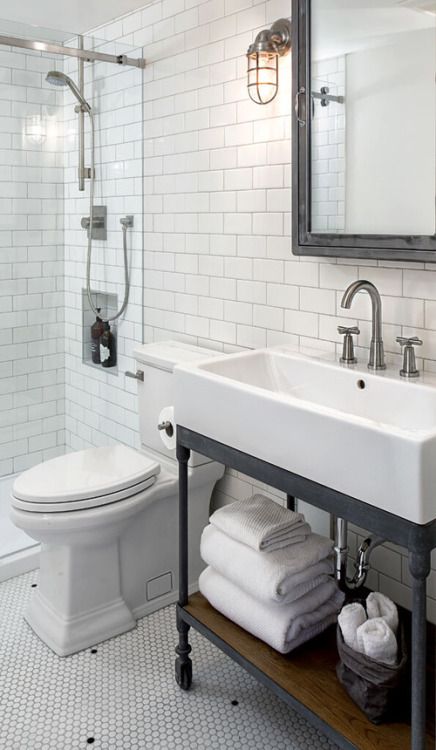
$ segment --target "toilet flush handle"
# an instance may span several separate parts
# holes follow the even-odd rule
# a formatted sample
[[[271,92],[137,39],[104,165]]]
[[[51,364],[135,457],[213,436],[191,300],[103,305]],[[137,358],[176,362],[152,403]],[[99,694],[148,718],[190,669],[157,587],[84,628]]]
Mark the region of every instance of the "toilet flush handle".
[[[136,379],[142,382],[144,381],[144,371],[138,369],[135,374],[134,372],[128,371],[125,372],[126,377]]]

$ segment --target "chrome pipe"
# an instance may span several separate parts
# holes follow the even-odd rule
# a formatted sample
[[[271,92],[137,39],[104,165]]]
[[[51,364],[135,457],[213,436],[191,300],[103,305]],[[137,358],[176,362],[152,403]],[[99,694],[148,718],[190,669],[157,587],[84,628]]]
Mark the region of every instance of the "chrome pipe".
[[[374,549],[384,543],[386,540],[380,537],[370,538],[366,538],[359,547],[354,565],[355,570],[354,574],[350,579],[347,575],[348,545],[347,539],[348,535],[348,522],[341,518],[334,518],[335,531],[334,535],[335,539],[334,551],[335,565],[335,578],[340,587],[343,591],[351,591],[359,589],[365,584],[370,567],[369,561]]]
[[[370,568],[369,562],[371,554],[376,547],[381,545],[387,540],[377,537],[373,539],[369,537],[363,541],[358,550],[356,560],[354,565],[355,573],[351,579],[346,578],[346,586],[350,589],[357,589],[362,587],[366,581],[367,576]]]
[[[335,530],[335,542],[334,549],[335,571],[335,578],[338,583],[342,584],[346,581],[347,575],[348,545],[347,547],[348,527],[348,522],[341,518],[334,518]]]
[[[99,61],[141,68],[145,68],[146,63],[144,58],[131,58],[124,55],[115,55],[88,50],[69,47],[57,44],[34,40],[23,39],[23,38],[4,35],[0,35],[0,45],[12,46],[37,51],[63,55],[80,59],[89,62]]]

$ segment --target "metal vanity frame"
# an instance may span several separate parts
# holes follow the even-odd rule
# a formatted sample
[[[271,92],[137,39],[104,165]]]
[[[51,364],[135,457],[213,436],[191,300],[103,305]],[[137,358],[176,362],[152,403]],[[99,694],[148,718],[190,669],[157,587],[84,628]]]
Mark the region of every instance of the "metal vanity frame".
[[[176,680],[182,689],[189,689],[192,679],[192,664],[189,656],[191,649],[188,640],[188,633],[191,626],[199,631],[321,731],[345,750],[357,750],[355,746],[322,719],[287,692],[232,647],[201,624],[187,611],[188,599],[188,462],[192,450],[286,493],[289,507],[293,506],[293,498],[299,498],[322,510],[351,522],[407,549],[409,553],[409,567],[412,578],[412,646],[411,650],[412,670],[412,707],[411,750],[424,750],[426,746],[426,666],[427,662],[426,633],[426,580],[431,570],[431,552],[436,546],[436,519],[427,525],[422,526],[384,511],[298,475],[178,425],[177,430],[177,456],[179,468],[179,599],[177,607],[177,625],[179,640],[176,650]]]

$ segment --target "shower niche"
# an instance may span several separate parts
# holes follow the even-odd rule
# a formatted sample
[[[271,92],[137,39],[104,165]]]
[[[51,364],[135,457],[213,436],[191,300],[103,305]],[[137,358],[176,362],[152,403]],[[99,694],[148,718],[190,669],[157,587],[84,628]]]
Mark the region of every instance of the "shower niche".
[[[93,368],[109,374],[118,375],[118,366],[105,367],[99,362],[93,361],[93,341],[91,329],[97,317],[91,308],[88,298],[87,291],[83,287],[82,292],[82,359],[83,363]],[[92,290],[91,292],[95,307],[101,310],[101,317],[104,321],[116,315],[118,308],[118,295]],[[114,338],[115,352],[117,352],[117,327],[116,322],[110,322],[110,329]]]

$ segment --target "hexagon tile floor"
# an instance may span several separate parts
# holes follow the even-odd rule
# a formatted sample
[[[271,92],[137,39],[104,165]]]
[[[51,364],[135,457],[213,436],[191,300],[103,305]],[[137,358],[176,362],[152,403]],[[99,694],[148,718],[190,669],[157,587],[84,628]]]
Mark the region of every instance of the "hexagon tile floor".
[[[140,620],[137,628],[129,633],[67,658],[58,658],[34,634],[21,616],[38,577],[36,571],[7,581],[0,586],[0,750],[86,750],[176,750],[182,748],[192,750],[335,750],[335,746],[258,683],[242,669],[196,632],[191,631],[194,667],[194,685],[187,694],[178,688],[173,677],[174,649],[177,640],[174,607],[168,607]]]

